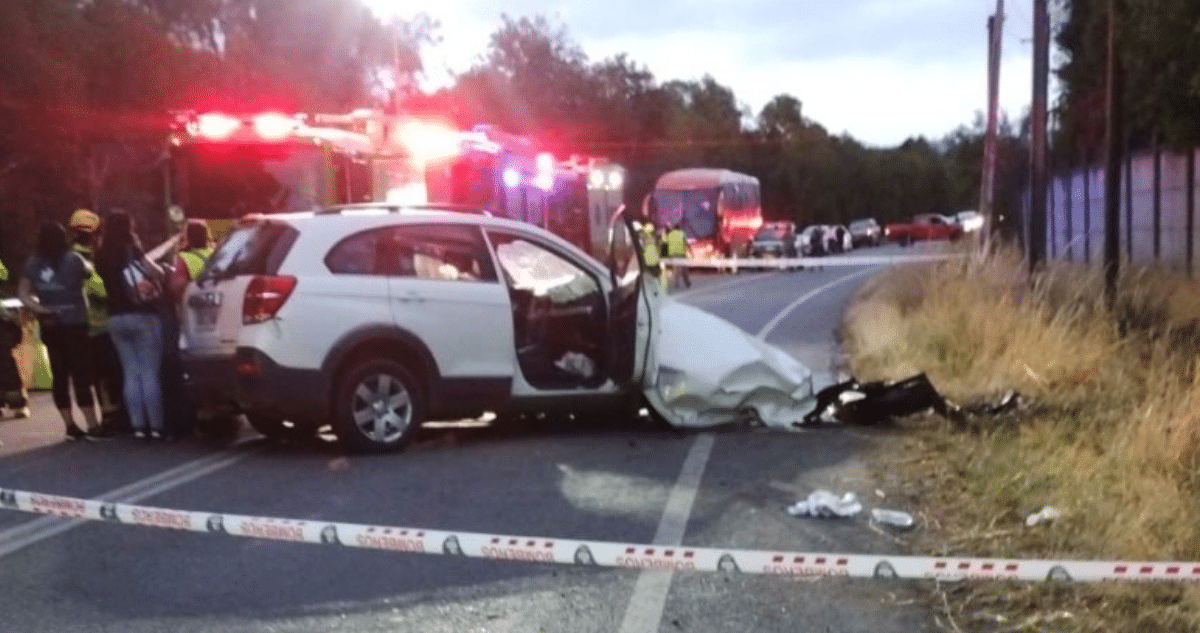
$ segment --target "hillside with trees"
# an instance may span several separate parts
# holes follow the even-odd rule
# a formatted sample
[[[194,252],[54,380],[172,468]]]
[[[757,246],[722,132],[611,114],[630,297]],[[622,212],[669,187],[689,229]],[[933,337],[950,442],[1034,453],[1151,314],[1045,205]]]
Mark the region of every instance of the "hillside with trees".
[[[420,46],[436,45],[438,24],[427,17],[386,23],[356,2],[325,0],[11,0],[0,4],[0,34],[10,50],[0,73],[0,257],[13,264],[27,254],[40,218],[64,219],[74,207],[88,206],[104,214],[116,207],[134,211],[151,237],[164,230],[162,192],[166,112],[175,109],[270,107],[294,111],[346,111],[358,107],[389,107],[394,103],[387,78],[402,72],[405,87],[421,69]],[[793,219],[799,223],[842,222],[869,215],[885,221],[930,211],[951,212],[977,205],[982,121],[959,128],[941,139],[912,138],[895,148],[869,147],[849,136],[832,134],[803,113],[803,95],[779,94],[757,113],[744,108],[731,89],[712,78],[660,80],[628,54],[593,62],[563,27],[539,17],[504,17],[476,66],[462,73],[450,87],[430,96],[407,90],[400,103],[404,111],[437,110],[466,127],[483,121],[535,138],[557,154],[584,153],[608,156],[630,169],[625,200],[636,208],[658,175],[669,169],[699,165],[725,167],[752,174],[762,181],[765,214],[772,219]],[[1007,124],[1001,154],[1001,202],[1015,203],[1027,158],[1020,130]]]

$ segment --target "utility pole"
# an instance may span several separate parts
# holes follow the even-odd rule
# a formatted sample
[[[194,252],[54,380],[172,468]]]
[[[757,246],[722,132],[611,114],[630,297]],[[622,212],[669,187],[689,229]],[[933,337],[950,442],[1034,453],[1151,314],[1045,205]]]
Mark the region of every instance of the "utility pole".
[[[984,252],[988,249],[990,234],[994,227],[993,216],[993,207],[997,153],[998,102],[1001,49],[1004,15],[1004,0],[997,0],[996,13],[988,19],[988,104],[986,130],[984,140],[984,152],[982,168],[979,210],[984,219],[984,229],[981,233]]]
[[[1035,273],[1044,258],[1046,246],[1047,140],[1047,108],[1049,61],[1049,29],[1048,0],[1034,0],[1033,5],[1033,89],[1031,113],[1030,214],[1029,266],[1031,275]]]
[[[1123,141],[1123,75],[1116,44],[1117,17],[1115,0],[1107,0],[1108,20],[1105,99],[1106,99],[1105,234],[1104,265],[1106,303],[1111,311],[1115,306],[1120,264],[1120,205],[1121,157]]]

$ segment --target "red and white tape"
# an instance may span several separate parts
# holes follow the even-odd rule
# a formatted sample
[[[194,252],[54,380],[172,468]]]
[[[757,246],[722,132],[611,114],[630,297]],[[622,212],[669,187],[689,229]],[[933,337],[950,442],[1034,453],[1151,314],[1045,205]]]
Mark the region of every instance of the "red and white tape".
[[[1200,563],[956,558],[892,555],[792,552],[654,545],[492,534],[198,512],[91,500],[0,488],[0,508],[70,518],[254,538],[413,553],[439,554],[501,560],[676,571],[732,572],[794,576],[840,576],[847,577],[958,580],[975,579],[1007,579],[1031,581],[1200,580]]]

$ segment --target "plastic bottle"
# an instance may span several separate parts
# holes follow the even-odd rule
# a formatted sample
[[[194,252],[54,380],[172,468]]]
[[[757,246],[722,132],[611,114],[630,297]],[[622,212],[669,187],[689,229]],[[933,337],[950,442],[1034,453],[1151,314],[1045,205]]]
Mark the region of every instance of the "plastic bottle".
[[[903,529],[911,528],[914,524],[914,518],[909,514],[901,511],[881,509],[876,508],[871,510],[872,519],[877,523]]]

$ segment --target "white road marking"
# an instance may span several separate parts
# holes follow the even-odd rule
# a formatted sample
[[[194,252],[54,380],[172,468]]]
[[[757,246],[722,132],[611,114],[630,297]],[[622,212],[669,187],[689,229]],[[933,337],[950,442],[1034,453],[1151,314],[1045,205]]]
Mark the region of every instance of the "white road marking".
[[[713,435],[705,433],[697,437],[686,458],[677,481],[668,498],[653,541],[654,545],[681,545],[686,527],[703,473],[715,442]],[[666,571],[642,571],[638,577],[619,632],[624,633],[653,633],[658,631],[674,572]]]
[[[869,273],[874,272],[877,268],[873,267],[846,275],[823,285],[801,296],[786,307],[780,312],[757,333],[756,337],[760,339],[765,339],[778,325],[785,318],[796,308],[800,305],[824,291],[834,286],[851,279]]]
[[[134,503],[228,467],[252,455],[256,451],[229,449],[220,453],[188,462],[179,466],[99,495],[97,499],[115,502]],[[45,516],[0,532],[0,559],[36,543],[63,533],[86,523],[88,521]]]
[[[777,271],[775,272],[753,274],[742,276],[737,276],[733,279],[709,285],[698,286],[679,292],[672,293],[671,296],[677,297],[718,291],[729,288],[729,287],[764,279],[781,273]]]

